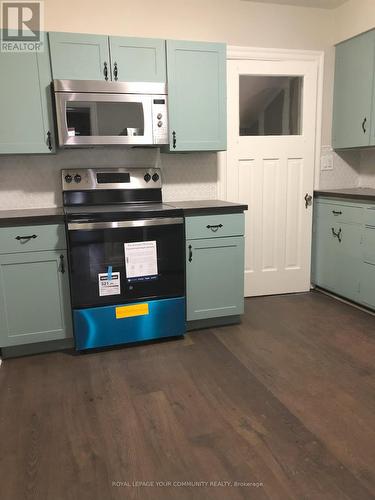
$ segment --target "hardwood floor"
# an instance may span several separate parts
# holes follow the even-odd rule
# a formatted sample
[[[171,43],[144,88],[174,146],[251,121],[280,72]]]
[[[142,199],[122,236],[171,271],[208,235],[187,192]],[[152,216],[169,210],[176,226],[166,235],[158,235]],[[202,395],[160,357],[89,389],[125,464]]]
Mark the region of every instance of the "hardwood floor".
[[[307,294],[246,299],[246,312],[241,325],[192,332],[184,339],[80,355],[57,353],[8,360],[0,367],[0,497],[6,500],[36,499],[58,500],[163,499],[234,499],[349,499],[362,500],[375,499],[375,317],[316,292]],[[248,483],[236,486],[233,481]]]

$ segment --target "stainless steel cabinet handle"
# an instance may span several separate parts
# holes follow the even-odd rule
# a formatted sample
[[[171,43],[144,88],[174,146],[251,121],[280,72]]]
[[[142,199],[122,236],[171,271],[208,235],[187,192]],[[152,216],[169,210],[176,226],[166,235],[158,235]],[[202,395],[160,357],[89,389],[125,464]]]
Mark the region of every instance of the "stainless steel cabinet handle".
[[[114,80],[117,81],[118,79],[118,66],[116,61],[114,64],[114,68],[113,72],[114,76]]]
[[[173,149],[176,149],[176,132],[174,131],[172,132],[173,142]]]
[[[107,62],[104,62],[104,71],[103,69],[104,76],[106,81],[108,81],[108,67]]]
[[[189,262],[192,262],[192,254],[193,256],[192,251],[192,245],[189,245],[189,259],[188,257]]]

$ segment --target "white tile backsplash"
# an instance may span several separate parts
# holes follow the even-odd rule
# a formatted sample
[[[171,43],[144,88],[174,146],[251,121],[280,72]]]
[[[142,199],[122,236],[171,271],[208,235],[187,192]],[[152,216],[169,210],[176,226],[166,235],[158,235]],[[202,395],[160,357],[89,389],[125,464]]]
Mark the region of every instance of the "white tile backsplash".
[[[360,179],[360,187],[368,187],[375,188],[375,149],[369,149],[361,151]]]
[[[320,171],[320,176],[319,189],[333,189],[357,187],[360,185],[360,172],[361,156],[360,152],[355,150],[347,151],[340,151],[340,153],[331,150],[331,146],[322,146],[322,157],[330,150],[333,157],[333,170],[328,170]]]
[[[55,155],[16,155],[0,156],[0,210],[23,208],[37,208],[62,206],[60,172],[62,168],[127,166],[136,167],[161,167],[164,182],[163,195],[165,201],[176,201],[194,199],[214,199],[217,195],[217,155],[212,153],[170,154],[161,154],[158,148],[138,148],[130,149],[105,147],[96,149],[71,149],[61,150]]]

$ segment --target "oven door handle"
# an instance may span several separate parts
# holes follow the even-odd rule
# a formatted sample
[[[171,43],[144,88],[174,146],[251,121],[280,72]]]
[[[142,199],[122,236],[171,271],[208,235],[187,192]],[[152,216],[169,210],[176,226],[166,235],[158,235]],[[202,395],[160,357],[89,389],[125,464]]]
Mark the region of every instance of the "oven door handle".
[[[90,230],[111,229],[130,228],[152,226],[157,226],[177,224],[183,224],[184,220],[182,217],[177,217],[173,218],[159,218],[134,220],[114,221],[83,222],[68,222],[68,230]]]

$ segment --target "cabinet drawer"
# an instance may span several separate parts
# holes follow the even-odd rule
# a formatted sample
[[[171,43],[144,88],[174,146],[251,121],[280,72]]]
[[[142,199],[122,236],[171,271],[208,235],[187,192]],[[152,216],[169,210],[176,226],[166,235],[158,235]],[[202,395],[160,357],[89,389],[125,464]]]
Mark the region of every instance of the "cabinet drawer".
[[[185,221],[186,227],[186,239],[195,239],[208,238],[232,236],[240,236],[244,235],[244,213],[239,214],[223,214],[204,216],[198,216],[186,217]]]
[[[356,206],[321,203],[317,202],[315,208],[318,217],[325,217],[329,218],[333,222],[354,223],[361,224],[363,221],[363,210],[362,206]]]
[[[38,251],[61,249],[66,249],[65,228],[63,224],[52,224],[50,225],[23,226],[0,228],[0,254],[15,253],[21,252]]]

